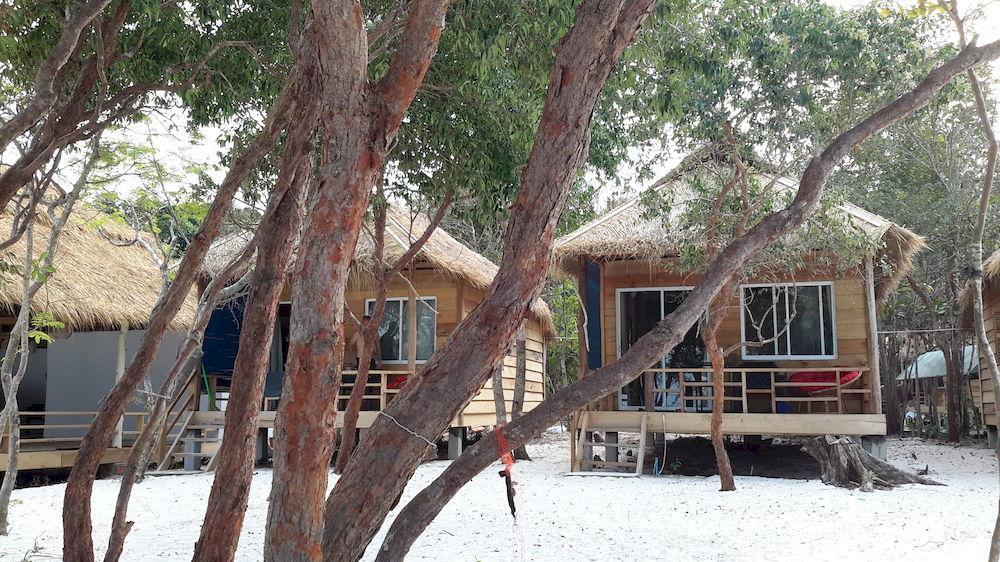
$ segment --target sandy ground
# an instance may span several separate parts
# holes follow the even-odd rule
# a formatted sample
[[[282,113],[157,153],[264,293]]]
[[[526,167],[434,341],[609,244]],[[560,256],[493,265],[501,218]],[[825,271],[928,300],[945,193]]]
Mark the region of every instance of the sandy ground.
[[[737,477],[737,492],[719,493],[715,477],[669,476],[631,478],[567,476],[568,436],[549,434],[528,449],[536,460],[516,464],[514,471],[518,487],[518,520],[515,525],[509,514],[502,482],[493,469],[481,474],[457,496],[414,547],[408,559],[461,561],[528,560],[900,560],[985,560],[997,505],[998,483],[993,455],[983,449],[927,443],[914,439],[892,440],[889,458],[899,466],[916,469],[929,465],[931,476],[949,485],[945,487],[910,486],[886,492],[863,493],[824,486],[820,481]],[[135,488],[130,515],[136,521],[122,559],[150,561],[189,560],[198,532],[211,483],[211,474],[149,478]],[[12,535],[0,538],[0,560],[60,560],[61,539],[60,513],[64,484],[14,491]],[[260,560],[271,471],[256,471],[238,560]],[[118,481],[102,480],[94,487],[95,542],[102,557]],[[405,502],[446,466],[446,460],[423,464],[403,496]]]

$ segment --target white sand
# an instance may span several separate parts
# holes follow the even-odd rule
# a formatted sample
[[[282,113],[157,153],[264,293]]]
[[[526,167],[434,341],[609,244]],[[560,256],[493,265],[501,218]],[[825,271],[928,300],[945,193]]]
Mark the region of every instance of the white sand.
[[[518,463],[513,470],[518,484],[518,524],[511,523],[502,482],[493,468],[480,475],[457,496],[414,547],[409,559],[462,561],[527,560],[900,560],[985,560],[997,507],[998,481],[993,454],[984,449],[927,443],[914,439],[890,441],[890,457],[897,465],[915,469],[930,465],[931,476],[949,485],[945,487],[908,486],[888,492],[863,493],[830,487],[818,482],[737,476],[737,492],[719,493],[717,479],[679,476],[620,478],[564,476],[569,464],[567,435],[549,435],[528,449],[535,461]],[[137,521],[126,544],[123,560],[190,560],[211,483],[211,474],[149,478],[135,489],[129,517]],[[0,538],[0,560],[51,560],[60,558],[62,484],[14,491],[12,536]],[[238,560],[260,560],[271,471],[258,470],[254,479]],[[95,484],[95,542],[103,556],[118,481],[105,479]],[[404,502],[446,466],[445,460],[422,465],[404,495]]]

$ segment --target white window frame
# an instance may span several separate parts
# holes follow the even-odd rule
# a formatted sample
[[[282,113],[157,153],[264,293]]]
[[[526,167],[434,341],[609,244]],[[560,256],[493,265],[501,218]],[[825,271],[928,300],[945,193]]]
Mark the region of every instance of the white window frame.
[[[838,355],[838,341],[836,311],[836,299],[833,281],[811,281],[807,282],[767,283],[740,284],[740,321],[741,355],[742,359],[748,361],[805,360],[836,360]],[[746,289],[763,288],[779,289],[793,287],[799,288],[806,287],[822,287],[829,286],[830,302],[830,317],[833,349],[831,353],[815,355],[803,355],[791,354],[790,330],[785,330],[784,335],[786,342],[787,354],[761,355],[748,354],[745,320],[746,310]],[[819,290],[820,306],[820,327],[821,331],[825,318],[823,312],[823,291]],[[785,313],[785,322],[787,327],[789,320],[788,302],[786,299]],[[822,332],[820,338],[821,349],[825,349],[826,345]],[[775,325],[775,333],[777,333],[777,319],[776,314],[772,314]],[[778,351],[777,340],[775,340],[775,350]]]
[[[409,297],[386,297],[386,303],[393,302],[401,302],[400,306],[399,339],[400,343],[399,356],[403,357],[404,346],[407,344],[402,335],[403,324],[407,319],[402,317],[402,302],[409,302]],[[437,325],[437,297],[417,297],[416,300],[428,303],[434,318],[434,332],[432,342],[432,356],[436,351]],[[387,360],[379,359],[382,364],[404,365],[409,363],[409,359]],[[365,300],[365,315],[370,315],[370,309],[377,300],[369,298]],[[425,364],[429,359],[416,359],[415,364]]]

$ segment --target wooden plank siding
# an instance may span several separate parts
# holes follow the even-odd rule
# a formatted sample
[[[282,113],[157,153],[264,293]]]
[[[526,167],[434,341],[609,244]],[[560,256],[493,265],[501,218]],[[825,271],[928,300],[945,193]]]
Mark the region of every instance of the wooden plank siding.
[[[437,315],[435,349],[441,349],[450,335],[461,321],[484,297],[484,293],[430,266],[418,264],[412,273],[404,273],[420,298],[436,298],[435,308]],[[545,337],[540,322],[530,318],[526,323],[526,387],[524,409],[529,411],[539,404],[544,396]],[[495,424],[496,420],[491,379],[453,422],[453,426],[478,426]],[[371,287],[353,286],[347,290],[346,299],[350,310],[360,319],[365,315],[365,300],[374,298],[374,291]],[[504,391],[508,416],[512,408],[513,389],[516,378],[516,358],[513,348],[505,358],[503,371]],[[409,283],[398,278],[389,283],[388,298],[407,298],[409,294]],[[390,371],[406,371],[406,362],[399,364],[383,364],[380,369]],[[345,341],[349,343],[356,330],[352,322],[345,322]]]
[[[544,379],[545,351],[544,334],[538,320],[530,319],[525,323],[526,341],[526,385],[524,407],[526,413],[541,403],[544,397]],[[472,399],[459,416],[453,425],[473,427],[496,424],[496,413],[493,394],[492,379],[488,379],[483,388]],[[516,379],[516,361],[515,350],[511,349],[504,359],[502,376],[506,411],[509,419],[512,408],[513,391]],[[473,287],[465,286],[462,292],[464,297],[463,310],[463,317],[473,310],[485,296],[483,292]]]
[[[976,408],[981,411],[984,424],[994,426],[998,425],[995,391],[992,379],[985,358],[985,354],[980,350],[980,369],[978,381],[972,380],[971,390]],[[987,335],[993,347],[995,353],[1000,351],[1000,288],[991,288],[984,296],[984,313]]]
[[[866,368],[870,366],[868,352],[868,332],[863,271],[852,270],[838,276],[831,272],[815,271],[802,271],[786,278],[750,279],[747,284],[760,283],[824,281],[833,283],[837,353],[835,359],[819,360],[796,360],[772,361],[777,367],[800,368],[807,370],[811,368],[846,367]],[[601,323],[603,360],[606,365],[616,360],[618,355],[616,290],[628,288],[650,288],[693,287],[701,281],[701,274],[678,273],[637,261],[616,261],[601,264]],[[740,301],[738,295],[734,295],[727,307],[718,337],[720,344],[727,348],[740,344]],[[617,410],[617,393],[600,400],[599,407],[603,410]],[[851,398],[858,402],[855,407],[866,412],[872,411],[869,396]],[[727,357],[727,363],[739,362],[752,367],[752,361],[741,361],[741,352],[739,347]]]

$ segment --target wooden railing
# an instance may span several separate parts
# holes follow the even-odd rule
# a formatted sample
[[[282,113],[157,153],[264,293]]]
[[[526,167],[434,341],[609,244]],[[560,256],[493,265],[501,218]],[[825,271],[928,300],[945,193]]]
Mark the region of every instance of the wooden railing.
[[[403,388],[400,384],[397,388],[390,388],[390,384],[394,386],[403,378],[413,376],[409,371],[371,370],[368,375],[368,380],[365,386],[364,401],[362,405],[362,411],[382,411],[388,404]],[[338,393],[337,411],[342,412],[346,410],[348,400],[354,387],[357,374],[357,370],[345,370],[343,374],[344,380],[350,382],[343,382]],[[264,398],[264,411],[276,411],[279,400],[279,396],[270,396]]]
[[[73,411],[26,411],[20,413],[19,437],[21,445],[34,450],[45,449],[72,448],[80,443],[92,424],[97,412]],[[124,420],[135,420],[134,424],[125,423],[126,428],[134,425],[136,429],[123,429],[122,440],[126,444],[134,440],[141,430],[148,416],[148,412],[125,412]],[[10,425],[6,423],[0,436],[0,452],[5,452],[10,434]]]
[[[862,410],[870,409],[866,395],[871,395],[870,370],[862,367],[842,367],[820,368],[805,367],[791,368],[724,368],[724,396],[725,412],[764,413],[751,411],[750,402],[759,402],[758,398],[769,404],[768,413],[778,413],[780,403],[803,404],[806,411],[797,413],[813,413],[813,405],[823,404],[823,413],[847,413],[847,398],[861,397]],[[646,370],[639,378],[645,378],[646,384],[652,386],[653,404],[669,402],[669,397],[658,401],[656,395],[677,396],[676,412],[711,412],[712,368],[655,368]],[[802,371],[832,373],[832,381],[810,381],[794,382],[788,379],[794,374]],[[860,376],[846,384],[841,383],[842,375],[855,371],[860,372]],[[656,386],[655,379],[658,375],[666,378],[661,387]],[[686,380],[689,376],[698,380]],[[873,413],[865,411],[853,413]]]

